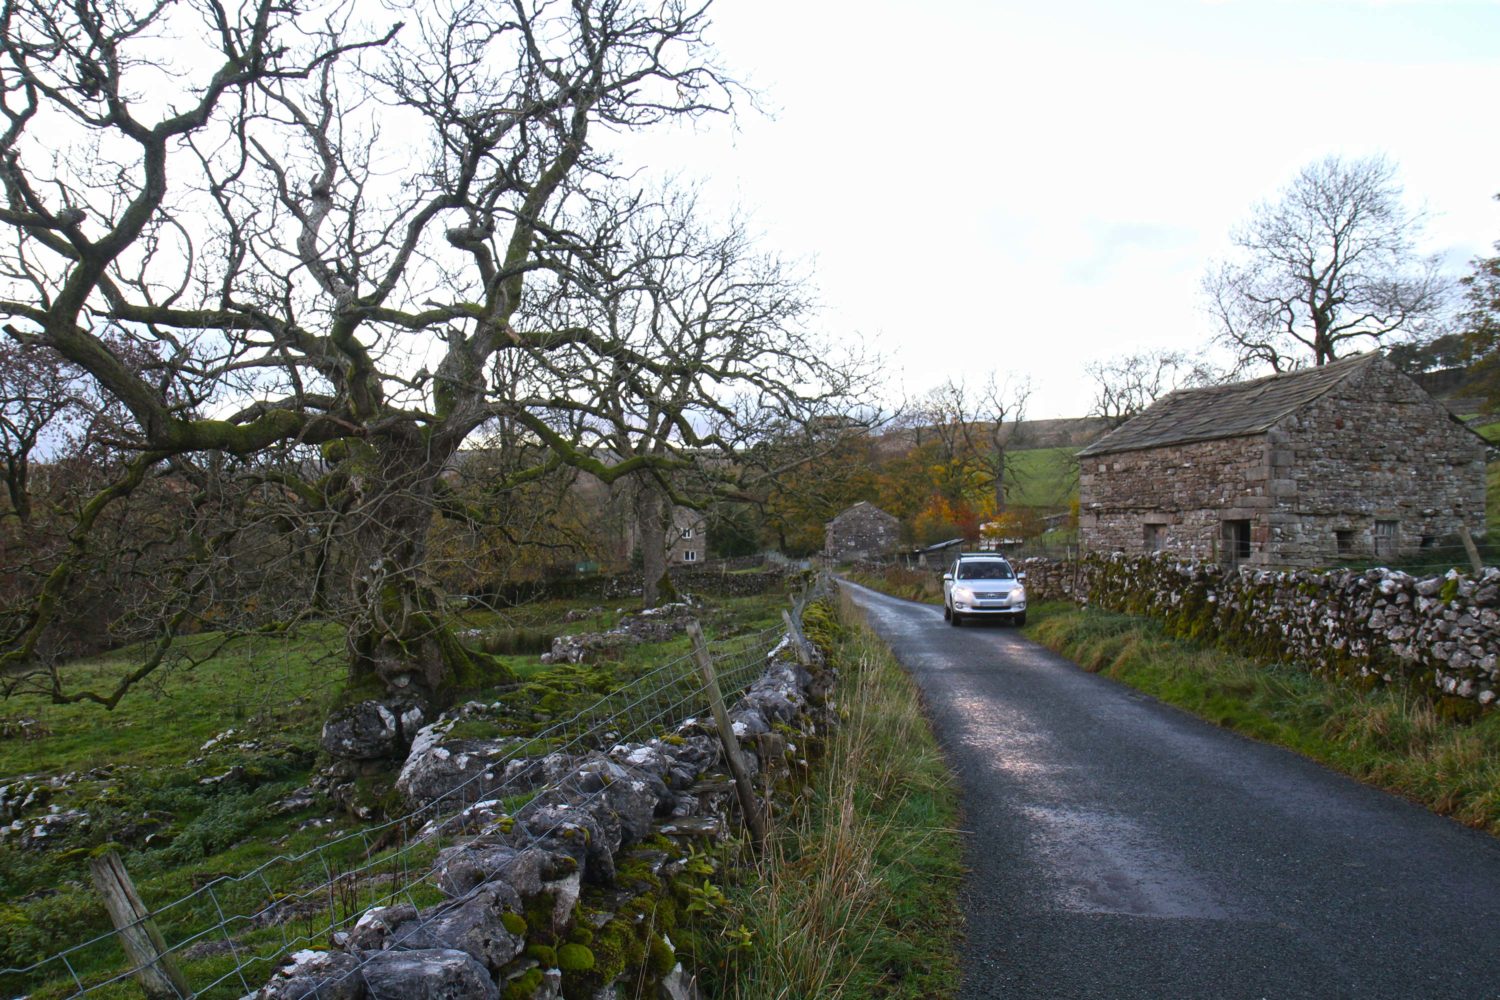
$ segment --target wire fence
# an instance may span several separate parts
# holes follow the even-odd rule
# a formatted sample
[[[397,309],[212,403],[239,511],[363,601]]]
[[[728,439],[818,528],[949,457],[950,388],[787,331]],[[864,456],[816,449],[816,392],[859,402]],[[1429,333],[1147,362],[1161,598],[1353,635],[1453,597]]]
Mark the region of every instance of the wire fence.
[[[534,795],[542,758],[558,755],[573,757],[659,736],[708,711],[706,690],[690,651],[646,671],[577,713],[512,742],[484,768],[421,808],[336,838],[304,852],[277,856],[243,873],[219,875],[188,894],[152,909],[148,917],[162,933],[162,953],[184,968],[197,998],[240,997],[263,986],[282,958],[301,949],[326,946],[334,933],[351,927],[367,909],[404,903],[426,908],[446,898],[434,881],[433,862],[441,850],[471,837],[494,813],[470,816],[481,803],[509,813]],[[118,929],[97,936],[24,967],[0,969],[0,996],[46,1000],[77,997],[140,997],[134,978],[142,967],[131,963]],[[745,690],[763,672],[767,657],[790,637],[778,626],[707,644],[720,688],[728,700]],[[826,592],[821,580],[793,599],[794,620],[799,620],[808,602]],[[543,841],[552,830],[531,830],[526,837]]]

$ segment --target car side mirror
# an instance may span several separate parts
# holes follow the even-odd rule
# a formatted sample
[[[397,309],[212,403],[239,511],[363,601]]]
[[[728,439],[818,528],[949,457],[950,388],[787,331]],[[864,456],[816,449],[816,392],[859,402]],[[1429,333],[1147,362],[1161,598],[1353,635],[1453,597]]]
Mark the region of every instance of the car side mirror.
[[[949,582],[953,580],[953,574],[950,572],[945,572],[942,578],[944,582]]]

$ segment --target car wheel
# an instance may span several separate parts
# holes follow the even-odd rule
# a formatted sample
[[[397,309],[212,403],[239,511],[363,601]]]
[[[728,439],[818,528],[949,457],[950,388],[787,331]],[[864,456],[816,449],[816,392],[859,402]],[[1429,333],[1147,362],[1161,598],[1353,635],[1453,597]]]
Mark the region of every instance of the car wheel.
[[[962,620],[961,615],[956,610],[951,612],[949,620],[951,625],[955,627],[961,626]]]
[[[1013,617],[1013,622],[1014,626],[1019,627],[1024,626],[1026,622],[1026,613],[1023,612]]]
[[[946,604],[944,604],[943,609],[943,614],[944,620],[951,620],[952,612],[950,607]]]

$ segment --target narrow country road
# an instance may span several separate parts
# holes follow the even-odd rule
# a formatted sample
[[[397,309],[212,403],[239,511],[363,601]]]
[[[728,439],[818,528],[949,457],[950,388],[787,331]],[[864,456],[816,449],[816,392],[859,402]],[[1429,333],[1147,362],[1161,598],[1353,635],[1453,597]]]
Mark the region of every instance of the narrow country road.
[[[938,610],[844,584],[923,689],[934,725],[962,784],[969,874],[963,895],[968,927],[963,997],[968,998],[1500,998],[1500,843],[1277,748],[1246,740],[1079,668],[1000,625],[949,628]]]

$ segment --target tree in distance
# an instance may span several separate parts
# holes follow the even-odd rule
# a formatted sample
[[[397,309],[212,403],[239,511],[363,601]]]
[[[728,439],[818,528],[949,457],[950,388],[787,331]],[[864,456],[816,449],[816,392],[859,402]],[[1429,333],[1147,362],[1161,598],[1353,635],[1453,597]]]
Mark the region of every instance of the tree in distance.
[[[1267,366],[1275,371],[1329,363],[1356,346],[1370,347],[1421,336],[1444,304],[1446,287],[1437,256],[1420,256],[1415,247],[1423,226],[1423,215],[1405,209],[1394,165],[1382,157],[1348,159],[1332,156],[1305,166],[1277,200],[1256,206],[1248,222],[1231,235],[1235,255],[1211,268],[1202,286],[1217,327],[1215,340],[1233,353],[1240,371]]]
[[[1084,370],[1095,384],[1094,402],[1089,415],[1103,418],[1111,428],[1116,427],[1147,408],[1160,397],[1178,389],[1210,385],[1223,377],[1202,357],[1193,357],[1182,351],[1148,350],[1085,363]]]
[[[548,276],[536,282],[537,309],[561,328],[593,330],[619,347],[606,358],[573,343],[546,356],[546,395],[521,400],[512,416],[566,460],[590,473],[635,467],[619,482],[634,520],[634,535],[641,558],[643,601],[649,607],[670,591],[666,560],[675,507],[704,511],[716,500],[763,501],[770,486],[832,446],[835,428],[847,434],[878,418],[865,396],[871,383],[871,365],[834,349],[806,321],[812,310],[807,283],[786,261],[757,250],[742,218],[715,229],[704,224],[706,214],[692,192],[677,190],[650,196],[636,194],[596,197],[570,228],[585,235],[593,253],[556,261]]]

